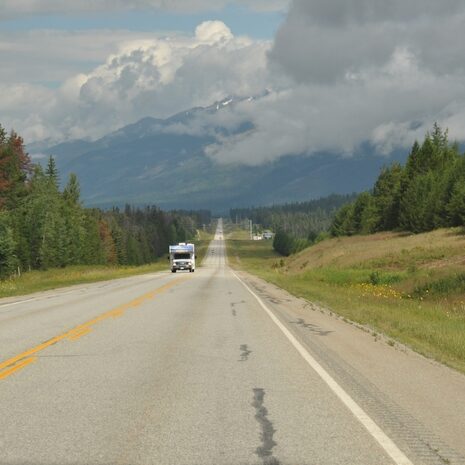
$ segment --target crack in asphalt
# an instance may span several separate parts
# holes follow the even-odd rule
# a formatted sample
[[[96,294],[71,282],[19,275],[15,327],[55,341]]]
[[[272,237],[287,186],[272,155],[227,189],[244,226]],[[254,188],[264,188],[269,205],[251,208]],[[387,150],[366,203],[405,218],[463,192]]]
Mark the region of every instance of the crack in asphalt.
[[[241,360],[238,361],[242,362],[247,361],[249,356],[252,352],[251,349],[250,351],[247,344],[244,344],[240,346],[241,354]]]
[[[277,444],[273,439],[274,434],[276,431],[273,426],[272,422],[268,418],[268,411],[264,405],[265,390],[261,388],[253,388],[254,396],[254,400],[252,404],[256,411],[255,418],[261,427],[261,433],[260,437],[261,441],[261,445],[256,449],[256,453],[262,460],[264,465],[281,465],[278,459],[273,456],[273,452],[272,450]]]

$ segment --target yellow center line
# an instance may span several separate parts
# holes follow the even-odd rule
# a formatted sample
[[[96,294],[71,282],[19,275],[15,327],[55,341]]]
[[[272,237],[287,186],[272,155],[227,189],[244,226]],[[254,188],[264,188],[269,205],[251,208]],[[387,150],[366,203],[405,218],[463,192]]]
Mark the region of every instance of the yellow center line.
[[[92,331],[92,329],[90,328],[83,328],[81,329],[76,331],[71,334],[68,335],[68,339],[72,341],[74,341],[86,335]]]
[[[38,357],[31,357],[25,359],[13,366],[8,369],[4,370],[0,373],[0,380],[5,378],[17,371],[32,363],[37,361]]]
[[[139,307],[144,303],[153,299],[157,296],[189,278],[178,278],[170,282],[127,303],[110,310],[84,323],[79,325],[64,333],[48,340],[11,358],[0,363],[0,380],[4,379],[15,372],[36,361],[38,357],[34,355],[55,344],[65,339],[74,341],[88,334],[92,331],[92,327],[110,318],[118,318],[124,315],[127,310]]]

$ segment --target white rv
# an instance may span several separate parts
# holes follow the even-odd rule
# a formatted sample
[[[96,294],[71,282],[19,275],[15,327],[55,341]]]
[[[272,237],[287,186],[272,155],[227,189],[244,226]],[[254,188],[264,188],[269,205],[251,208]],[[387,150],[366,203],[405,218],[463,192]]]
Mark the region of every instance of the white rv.
[[[169,256],[171,272],[174,273],[179,270],[183,270],[191,272],[195,272],[195,245],[187,243],[180,243],[177,245],[173,245],[169,246]]]

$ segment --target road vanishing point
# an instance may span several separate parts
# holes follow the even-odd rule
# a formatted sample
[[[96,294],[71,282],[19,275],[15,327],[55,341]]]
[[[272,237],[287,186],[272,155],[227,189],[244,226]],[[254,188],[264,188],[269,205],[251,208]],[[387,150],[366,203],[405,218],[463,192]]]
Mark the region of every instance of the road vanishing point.
[[[21,298],[0,300],[0,465],[335,465],[426,465],[465,464],[465,376],[398,345],[390,345],[333,314],[246,273],[234,271],[228,266],[221,219],[202,266],[192,273],[163,272],[52,291]]]

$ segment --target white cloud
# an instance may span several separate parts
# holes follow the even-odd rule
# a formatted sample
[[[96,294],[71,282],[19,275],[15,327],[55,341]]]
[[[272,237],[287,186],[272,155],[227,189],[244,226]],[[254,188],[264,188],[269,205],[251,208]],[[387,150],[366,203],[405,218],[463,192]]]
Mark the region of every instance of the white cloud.
[[[55,138],[60,134],[66,138],[85,137],[97,137],[146,116],[165,117],[194,106],[201,106],[229,95],[250,95],[259,92],[268,82],[266,55],[272,43],[263,41],[254,41],[246,37],[235,37],[224,23],[217,21],[207,21],[198,26],[194,36],[173,35],[166,37],[142,37],[125,41],[124,33],[120,33],[120,44],[117,51],[109,55],[103,64],[86,73],[73,74],[56,90],[39,85],[9,86],[9,100],[0,100],[0,113],[8,117],[1,122],[8,127],[14,127],[29,140],[50,136]],[[63,49],[56,45],[57,54],[63,53]]]
[[[230,95],[257,95],[269,86],[275,90],[256,101],[237,104],[230,111],[218,113],[214,122],[234,129],[244,122],[252,122],[255,129],[239,136],[221,138],[208,149],[208,155],[221,162],[239,162],[254,165],[274,160],[284,155],[328,151],[351,155],[365,142],[373,144],[381,155],[400,147],[407,148],[415,138],[421,138],[435,121],[450,129],[450,137],[465,141],[465,5],[462,0],[393,0],[389,2],[382,0],[293,0],[288,16],[273,43],[234,36],[225,24],[213,21],[201,24],[193,36],[174,34],[164,38],[151,35],[132,35],[123,31],[115,34],[118,48],[104,37],[93,58],[98,64],[86,70],[72,69],[63,85],[55,90],[33,85],[3,85],[0,114],[9,116],[2,124],[16,129],[30,139],[46,137],[96,137],[147,115],[165,117],[194,106],[204,106]],[[211,131],[212,119],[195,119],[189,128],[177,126],[170,129],[198,134]],[[14,50],[15,42],[0,34],[0,54],[9,47]],[[50,48],[58,60],[65,59],[64,49],[50,40]],[[47,3],[15,0],[17,8]],[[8,82],[7,71],[1,68],[0,81]],[[29,42],[18,40],[16,46],[28,47]],[[128,3],[133,7],[148,3],[141,1]],[[267,3],[257,1],[247,3],[264,7]],[[169,4],[173,8],[184,3],[180,0]],[[90,34],[87,51],[92,50]],[[207,0],[192,5],[207,5]],[[89,55],[83,51],[82,62]]]
[[[81,86],[78,102],[82,116],[80,124],[84,124],[95,132],[102,132],[110,127],[114,128],[147,115],[159,117],[166,117],[188,108],[221,99],[230,94],[251,94],[257,92],[266,80],[266,53],[270,45],[265,42],[254,42],[248,38],[234,37],[225,24],[215,21],[209,21],[198,26],[194,37],[179,37],[139,42],[126,44],[120,52],[108,58],[106,63],[87,75],[87,81]]]

